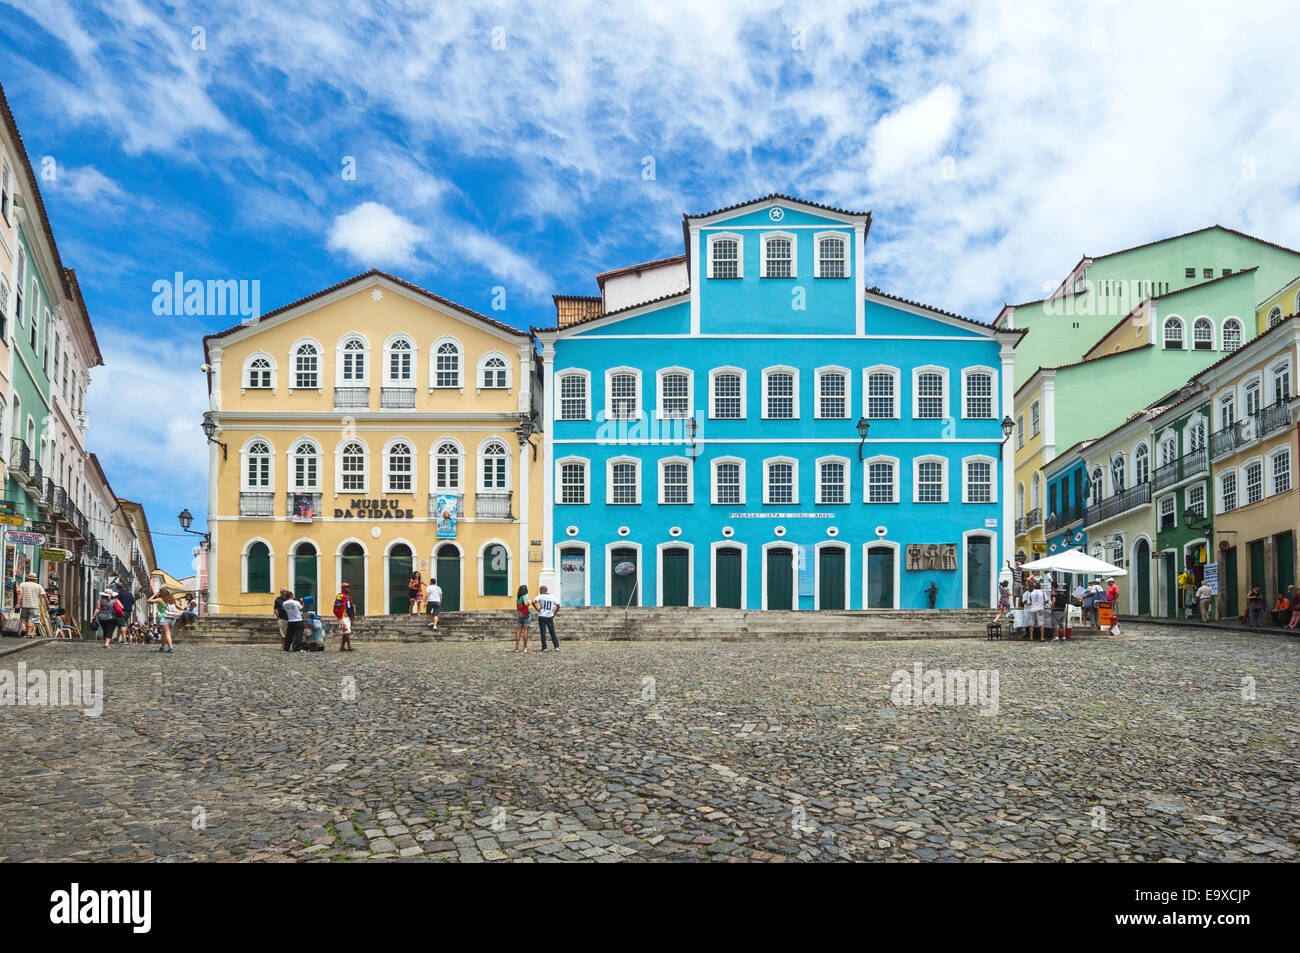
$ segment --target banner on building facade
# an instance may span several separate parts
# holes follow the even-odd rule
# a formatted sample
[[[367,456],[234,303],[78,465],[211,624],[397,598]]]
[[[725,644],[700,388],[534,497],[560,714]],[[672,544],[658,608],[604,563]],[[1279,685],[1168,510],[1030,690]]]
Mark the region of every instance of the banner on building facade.
[[[312,494],[295,494],[293,500],[293,516],[292,518],[294,522],[312,522],[314,518],[314,502]]]
[[[1218,563],[1205,563],[1203,570],[1203,582],[1210,586],[1214,596],[1219,596]]]
[[[443,494],[436,497],[436,538],[445,539],[455,539],[457,531],[456,525],[458,497],[455,495]]]
[[[24,522],[24,518],[20,515],[0,514],[0,524],[12,525],[17,526],[22,526]]]

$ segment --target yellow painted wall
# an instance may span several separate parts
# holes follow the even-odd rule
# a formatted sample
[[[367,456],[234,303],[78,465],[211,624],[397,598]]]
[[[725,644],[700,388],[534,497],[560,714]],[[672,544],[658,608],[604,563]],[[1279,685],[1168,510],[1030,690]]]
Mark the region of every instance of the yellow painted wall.
[[[1257,307],[1257,334],[1262,334],[1268,330],[1268,314],[1276,307],[1280,309],[1282,319],[1300,312],[1300,277],[1274,293]]]
[[[216,502],[213,541],[217,574],[215,612],[266,613],[279,586],[293,587],[291,551],[306,540],[318,550],[320,608],[327,613],[340,583],[338,554],[347,541],[360,542],[366,554],[366,614],[387,612],[386,553],[398,541],[410,545],[427,581],[436,550],[454,541],[461,553],[462,610],[512,607],[516,587],[523,581],[536,593],[542,534],[542,434],[533,436],[538,459],[519,445],[515,430],[532,384],[532,347],[526,334],[493,331],[478,320],[374,278],[335,296],[245,331],[210,341],[220,438],[229,448],[226,460],[216,453]],[[460,444],[462,504],[455,541],[437,539],[429,503],[434,478],[432,448],[449,436]],[[369,344],[369,401],[365,407],[335,410],[336,346],[359,329]],[[510,518],[477,517],[480,447],[495,438],[509,450]],[[414,410],[381,408],[385,340],[400,332],[414,339]],[[291,518],[291,448],[303,437],[319,446],[320,511],[309,524]],[[272,516],[239,517],[245,448],[256,438],[272,446]],[[399,436],[413,448],[413,492],[384,494],[384,447]],[[454,336],[462,351],[462,388],[431,388],[430,353],[437,341]],[[482,596],[481,551],[490,541],[504,544],[510,556],[508,596]],[[337,483],[336,451],[354,437],[366,444],[367,486],[364,491],[343,490]],[[291,349],[308,336],[320,345],[320,388],[291,390]],[[271,550],[271,594],[245,592],[244,553],[253,539],[264,540]],[[479,388],[478,360],[491,351],[505,357],[510,370],[508,391]],[[275,388],[271,391],[246,388],[245,359],[260,353],[275,360]],[[352,506],[353,499],[381,500],[386,518],[363,513]],[[527,454],[528,493],[521,493],[522,453]],[[529,524],[521,542],[519,515],[526,503]]]
[[[1045,544],[1043,521],[1047,514],[1041,510],[1045,507],[1046,485],[1041,469],[1047,461],[1043,460],[1043,436],[1045,428],[1046,412],[1041,383],[1023,388],[1016,398],[1014,416],[1018,421],[1023,416],[1025,441],[1023,447],[1017,445],[1014,455],[1015,467],[1013,490],[1016,495],[1013,504],[1017,521],[1033,509],[1032,493],[1033,475],[1038,472],[1040,520],[1016,535],[1016,550],[1025,552],[1030,560],[1035,558],[1034,544]],[[1040,411],[1039,433],[1033,434],[1031,407],[1037,401]],[[1017,487],[1024,485],[1024,514],[1019,509]],[[1013,431],[1013,443],[1018,443],[1018,431]]]

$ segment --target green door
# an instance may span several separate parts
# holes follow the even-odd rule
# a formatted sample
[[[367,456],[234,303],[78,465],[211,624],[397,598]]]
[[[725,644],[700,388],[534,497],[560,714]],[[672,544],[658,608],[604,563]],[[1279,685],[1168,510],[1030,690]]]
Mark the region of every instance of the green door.
[[[311,543],[299,543],[294,555],[294,578],[292,584],[294,594],[300,602],[306,597],[312,599],[314,607],[319,611],[317,600],[318,593],[317,572],[317,551]]]
[[[1139,540],[1136,547],[1135,556],[1135,571],[1137,575],[1137,591],[1138,599],[1137,614],[1142,615],[1151,615],[1150,566],[1150,549],[1148,543],[1144,540]]]
[[[639,605],[640,594],[637,584],[637,551],[631,548],[621,547],[612,550],[608,569],[610,581],[611,605],[621,607],[632,605]]]
[[[341,581],[349,584],[351,596],[358,616],[365,615],[365,555],[360,543],[349,543],[344,547],[341,557]]]
[[[509,561],[508,552],[502,544],[492,544],[485,549],[483,557],[484,561],[483,570],[483,592],[485,596],[510,596],[509,577]]]
[[[388,614],[407,614],[410,608],[408,583],[412,575],[413,566],[411,550],[403,544],[398,544],[391,549],[388,556]]]
[[[767,582],[767,609],[789,610],[793,608],[793,557],[792,550],[786,547],[774,547],[768,550],[766,558]]]
[[[976,536],[968,538],[966,552],[967,608],[991,608],[991,570],[992,544],[989,537]]]
[[[867,608],[878,609],[895,609],[894,600],[895,567],[894,551],[891,547],[871,547],[868,551],[868,599]]]
[[[741,575],[741,551],[733,546],[716,549],[715,560],[715,589],[716,607],[741,609],[742,584]]]
[[[1238,593],[1237,548],[1232,547],[1225,552],[1223,562],[1223,571],[1220,586],[1220,592],[1224,599],[1225,612],[1224,619],[1234,619],[1239,616]]]
[[[843,549],[838,547],[828,547],[821,550],[819,556],[819,605],[822,610],[845,609],[845,554]]]
[[[1179,612],[1177,586],[1177,568],[1175,554],[1166,552],[1162,561],[1164,568],[1164,583],[1166,600],[1165,615],[1170,618],[1178,618]]]
[[[1258,584],[1267,597],[1267,581],[1265,571],[1265,551],[1263,539],[1249,542],[1250,575],[1247,581],[1247,588]]]
[[[663,578],[662,583],[663,606],[689,606],[689,574],[690,558],[689,551],[681,546],[663,550],[662,563]]]
[[[1295,565],[1295,534],[1292,530],[1275,536],[1276,576],[1276,590],[1273,597],[1285,593],[1289,586],[1296,584]]]
[[[455,612],[461,609],[461,558],[456,546],[446,544],[439,549],[436,559],[436,580],[443,592],[441,612]]]
[[[246,591],[252,593],[271,593],[271,577],[270,554],[269,549],[265,543],[259,541],[254,543],[249,547],[246,558]]]

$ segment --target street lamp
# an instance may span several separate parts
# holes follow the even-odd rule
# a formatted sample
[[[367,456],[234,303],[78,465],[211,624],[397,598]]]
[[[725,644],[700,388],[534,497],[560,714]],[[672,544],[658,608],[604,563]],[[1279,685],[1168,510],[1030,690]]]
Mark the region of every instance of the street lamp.
[[[227,445],[221,441],[214,439],[218,429],[216,422],[212,419],[211,412],[204,413],[203,422],[201,426],[206,438],[209,443],[213,443],[221,447],[223,460],[227,459]]]
[[[530,446],[532,450],[532,458],[535,463],[537,457],[537,446],[532,440],[532,435],[537,431],[537,425],[531,417],[527,416],[522,416],[518,425],[515,430],[521,448],[526,445]]]
[[[187,507],[178,514],[178,519],[181,527],[184,531],[193,535],[198,535],[203,537],[205,541],[205,545],[210,542],[210,533],[195,531],[190,528],[193,522],[193,517]]]
[[[860,437],[859,458],[861,463],[864,459],[864,446],[869,432],[870,424],[866,417],[862,416],[855,426]]]
[[[695,439],[698,432],[698,423],[693,415],[687,419],[685,425],[685,431],[690,443],[691,450],[694,451],[695,447]]]
[[[1004,435],[1003,440],[999,446],[999,459],[1002,459],[1002,449],[1006,442],[1010,439],[1012,432],[1015,428],[1015,423],[1011,417],[1007,414],[1001,422],[1001,429]]]

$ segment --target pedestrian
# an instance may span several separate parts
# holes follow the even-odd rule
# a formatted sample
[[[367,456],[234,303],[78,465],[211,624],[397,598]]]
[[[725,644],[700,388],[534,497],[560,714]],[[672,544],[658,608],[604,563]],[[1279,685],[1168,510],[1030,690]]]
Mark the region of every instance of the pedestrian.
[[[542,647],[541,652],[547,652],[546,635],[549,629],[554,650],[558,652],[559,646],[554,624],[554,619],[560,606],[559,599],[549,594],[547,585],[540,585],[538,597],[533,603],[537,610],[539,631]]]
[[[437,583],[436,578],[430,578],[426,593],[426,603],[427,613],[432,616],[431,629],[438,631],[440,607],[443,596],[443,591]]]
[[[286,650],[287,628],[287,617],[283,609],[283,604],[289,593],[288,589],[281,587],[278,595],[273,604],[273,615],[277,622],[277,627],[280,634],[282,650]]]
[[[528,643],[531,621],[531,605],[527,597],[528,589],[527,584],[519,586],[516,603],[517,623],[515,637],[515,653],[520,652],[520,643],[522,638],[522,653],[529,653]]]
[[[1026,581],[1025,606],[1028,616],[1028,631],[1027,640],[1032,641],[1037,630],[1039,642],[1045,641],[1045,631],[1047,624],[1047,605],[1045,592],[1034,581]]]
[[[93,625],[97,628],[106,648],[110,647],[112,639],[122,617],[122,607],[114,590],[107,588],[100,593],[97,603]]]
[[[1011,608],[1011,594],[1009,581],[1003,580],[999,582],[998,601],[997,606],[998,612],[993,621],[998,623]]]
[[[1255,583],[1247,593],[1248,625],[1252,627],[1262,627],[1265,604],[1265,600],[1259,583]]]
[[[1117,609],[1117,604],[1119,589],[1114,578],[1112,577],[1107,580],[1107,588],[1105,593],[1106,599],[1111,605],[1111,624],[1107,631],[1110,635],[1121,635],[1120,628],[1119,615]]]
[[[353,650],[350,639],[356,615],[355,604],[350,594],[350,583],[343,581],[334,603],[334,615],[339,622],[340,640],[340,652]]]
[[[35,638],[41,619],[41,608],[45,604],[46,594],[35,573],[27,573],[24,582],[18,586],[17,595],[20,607],[20,618],[24,638]]]
[[[123,580],[119,579],[116,585],[116,596],[123,609],[123,619],[133,619],[133,615],[135,604],[135,597],[129,588]]]
[[[1195,594],[1200,616],[1202,622],[1209,622],[1212,602],[1214,594],[1212,588],[1207,581],[1203,580],[1200,586],[1196,591]]]
[[[287,632],[285,646],[283,650],[287,652],[296,652],[301,651],[304,625],[303,606],[290,591],[282,606],[287,616]]]
[[[1285,592],[1279,591],[1272,613],[1272,617],[1275,625],[1281,626],[1285,626],[1291,615],[1292,603]]]
[[[170,590],[164,587],[146,601],[155,606],[156,622],[161,632],[161,642],[159,651],[170,653],[175,651],[172,641],[172,626],[181,613]]]
[[[420,571],[415,571],[410,579],[408,583],[408,593],[410,605],[409,614],[414,615],[417,613],[419,604],[421,600],[422,581]]]
[[[1085,588],[1082,600],[1082,606],[1085,623],[1099,627],[1098,598],[1098,592],[1096,580]]]
[[[1292,607],[1292,613],[1289,621],[1285,627],[1289,629],[1296,629],[1298,624],[1300,624],[1300,587],[1293,585],[1288,588],[1289,597]]]
[[[1070,596],[1066,588],[1054,588],[1051,597],[1052,620],[1054,631],[1054,642],[1063,641],[1069,637],[1069,628],[1067,624],[1067,614]]]

